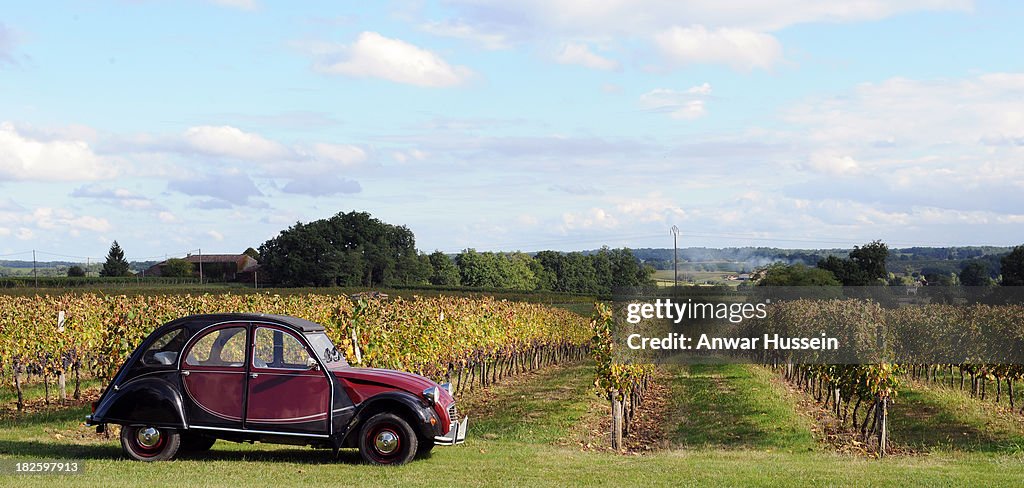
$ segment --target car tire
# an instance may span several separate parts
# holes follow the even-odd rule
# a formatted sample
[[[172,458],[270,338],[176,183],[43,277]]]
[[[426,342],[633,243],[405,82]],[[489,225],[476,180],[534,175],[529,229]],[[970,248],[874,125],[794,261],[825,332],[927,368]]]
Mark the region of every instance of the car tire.
[[[147,426],[122,426],[120,438],[123,451],[127,457],[141,461],[166,461],[174,458],[181,446],[181,435],[177,430]]]
[[[419,439],[418,449],[416,454],[416,458],[421,458],[428,457],[432,451],[435,445],[434,441],[431,439]]]
[[[183,452],[194,453],[209,451],[215,443],[217,439],[215,438],[188,432],[181,433],[181,441],[180,450]]]
[[[413,459],[417,453],[418,438],[409,423],[400,416],[390,413],[380,413],[367,420],[360,430],[359,445],[359,450],[363,459],[370,464],[385,465],[398,465],[407,463]]]

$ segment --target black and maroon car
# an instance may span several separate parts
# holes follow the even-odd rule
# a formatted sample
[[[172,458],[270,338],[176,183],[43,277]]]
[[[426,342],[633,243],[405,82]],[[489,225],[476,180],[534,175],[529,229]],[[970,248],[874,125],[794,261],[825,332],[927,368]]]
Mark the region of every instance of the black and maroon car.
[[[358,448],[365,461],[377,464],[401,464],[430,451],[436,445],[455,445],[464,441],[469,418],[459,419],[449,385],[440,385],[422,376],[391,370],[350,367],[319,324],[292,317],[256,314],[213,314],[189,316],[167,323],[150,334],[121,367],[86,419],[101,432],[107,424],[121,424],[121,442],[126,456],[145,461],[172,459],[179,451],[195,452],[209,449],[217,439],[239,442],[263,442],[337,449],[348,447]]]

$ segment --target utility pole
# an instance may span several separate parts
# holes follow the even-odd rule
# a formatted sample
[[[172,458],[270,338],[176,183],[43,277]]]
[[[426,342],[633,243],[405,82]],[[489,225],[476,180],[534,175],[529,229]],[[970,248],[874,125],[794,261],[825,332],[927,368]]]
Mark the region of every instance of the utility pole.
[[[198,249],[199,265],[199,271],[200,285],[202,284],[203,280],[203,265],[201,249],[202,248]]]
[[[671,228],[671,232],[673,236],[674,250],[674,287],[678,287],[678,237],[680,233],[680,229],[674,224]]]
[[[37,251],[33,250],[33,275],[35,283],[35,287],[39,288],[38,287],[37,265],[36,256],[36,252]]]

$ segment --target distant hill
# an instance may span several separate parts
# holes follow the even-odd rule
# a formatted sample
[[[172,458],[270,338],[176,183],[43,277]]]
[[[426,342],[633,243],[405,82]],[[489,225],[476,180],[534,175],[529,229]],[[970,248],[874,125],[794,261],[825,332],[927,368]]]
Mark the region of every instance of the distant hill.
[[[830,255],[846,257],[852,249],[786,249],[767,247],[738,247],[722,248],[688,247],[679,249],[680,271],[702,271],[747,272],[774,263],[815,265],[819,260]],[[887,267],[891,272],[903,274],[921,273],[924,269],[945,272],[958,272],[965,261],[973,259],[982,259],[990,263],[993,274],[998,275],[998,260],[1013,248],[1007,247],[977,246],[957,247],[916,247],[891,249]],[[659,270],[673,269],[673,248],[638,248],[631,251],[643,262]]]
[[[34,266],[38,276],[66,276],[68,268],[72,266],[79,266],[86,267],[86,263],[65,261],[58,261],[36,262],[20,260],[0,260],[0,277],[32,276]],[[156,263],[156,261],[147,261],[141,262],[133,261],[129,263],[130,271],[139,272],[146,269]],[[103,263],[92,262],[88,267],[88,276],[98,276]]]

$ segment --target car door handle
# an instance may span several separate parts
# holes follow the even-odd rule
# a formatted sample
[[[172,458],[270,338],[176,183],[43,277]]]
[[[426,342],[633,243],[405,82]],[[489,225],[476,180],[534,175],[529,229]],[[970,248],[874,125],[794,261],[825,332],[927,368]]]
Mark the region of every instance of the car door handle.
[[[260,375],[257,373],[250,373],[250,378],[256,378]]]
[[[181,371],[181,375],[184,376],[188,376],[190,373],[190,371],[184,370],[186,371]]]

